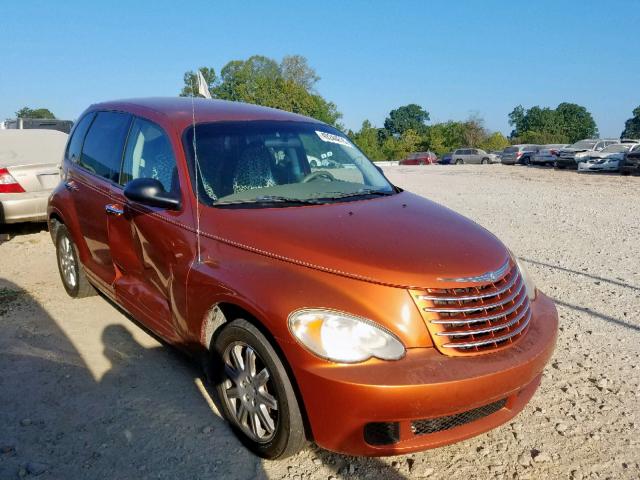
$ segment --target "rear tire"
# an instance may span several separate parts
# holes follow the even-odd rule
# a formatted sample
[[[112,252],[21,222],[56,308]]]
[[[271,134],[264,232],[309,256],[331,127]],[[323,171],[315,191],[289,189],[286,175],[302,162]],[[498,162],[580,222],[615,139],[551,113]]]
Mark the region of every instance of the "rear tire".
[[[83,298],[93,296],[98,293],[88,280],[83,269],[80,264],[77,248],[71,237],[67,228],[64,224],[60,224],[56,230],[56,255],[59,272],[64,287],[68,295],[74,298]]]
[[[242,443],[258,456],[268,459],[280,459],[293,455],[305,447],[307,443],[303,419],[293,387],[283,363],[267,338],[252,324],[242,319],[236,319],[225,326],[214,341],[211,374],[217,378],[212,378],[223,414]]]

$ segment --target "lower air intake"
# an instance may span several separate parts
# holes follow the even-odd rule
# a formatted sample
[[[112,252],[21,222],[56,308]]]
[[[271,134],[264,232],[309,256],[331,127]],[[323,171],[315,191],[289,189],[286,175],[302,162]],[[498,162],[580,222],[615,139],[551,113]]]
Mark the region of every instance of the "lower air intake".
[[[497,412],[505,406],[507,399],[505,398],[490,404],[457,414],[448,416],[429,419],[417,420],[412,422],[411,429],[414,435],[422,435],[429,434],[451,429],[460,426],[464,425],[483,418]]]

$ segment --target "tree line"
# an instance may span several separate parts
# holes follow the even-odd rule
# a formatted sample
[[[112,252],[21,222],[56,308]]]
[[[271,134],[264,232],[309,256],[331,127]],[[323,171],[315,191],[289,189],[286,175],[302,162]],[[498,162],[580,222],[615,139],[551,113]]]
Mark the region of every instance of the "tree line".
[[[467,120],[430,123],[430,113],[418,104],[404,105],[390,111],[382,127],[378,128],[368,120],[364,120],[359,130],[346,132],[367,156],[373,160],[400,159],[412,152],[430,150],[440,155],[462,147],[476,147],[489,151],[502,149],[511,144],[524,143],[544,144],[551,143],[572,143],[583,138],[596,137],[599,131],[591,114],[585,107],[572,103],[562,102],[555,108],[535,106],[526,109],[520,104],[508,114],[509,122],[513,129],[508,138],[500,133],[487,130],[481,117],[472,114]],[[225,100],[238,101],[276,108],[312,117],[343,130],[340,120],[342,116],[335,103],[324,98],[315,88],[320,77],[302,55],[289,55],[278,61],[264,56],[254,55],[245,60],[231,60],[217,72],[214,67],[202,67],[198,69],[202,74],[212,97]],[[626,122],[621,138],[640,138],[640,105]],[[55,118],[54,114],[46,108],[25,107],[16,112],[17,118]],[[179,94],[183,96],[197,95],[197,76],[195,71],[187,71],[183,77],[184,86]]]

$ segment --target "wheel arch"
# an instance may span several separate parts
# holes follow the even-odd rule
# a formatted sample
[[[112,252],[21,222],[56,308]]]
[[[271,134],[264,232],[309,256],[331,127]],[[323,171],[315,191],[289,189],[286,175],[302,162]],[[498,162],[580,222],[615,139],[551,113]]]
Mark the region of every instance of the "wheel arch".
[[[201,329],[201,341],[209,353],[209,359],[211,359],[212,347],[219,333],[221,332],[225,325],[234,320],[240,318],[250,323],[258,329],[267,339],[276,352],[288,375],[298,402],[302,416],[305,431],[305,435],[308,440],[312,440],[313,436],[304,401],[296,378],[289,362],[284,352],[276,338],[267,327],[267,323],[259,319],[257,315],[251,312],[250,309],[230,301],[221,301],[212,305],[208,311],[203,321]],[[210,374],[209,378],[214,378]]]

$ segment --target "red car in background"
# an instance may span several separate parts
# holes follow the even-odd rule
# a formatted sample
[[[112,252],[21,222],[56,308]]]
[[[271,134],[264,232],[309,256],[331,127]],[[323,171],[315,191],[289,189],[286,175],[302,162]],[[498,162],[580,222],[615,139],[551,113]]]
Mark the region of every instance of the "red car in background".
[[[409,154],[407,158],[404,159],[399,162],[400,165],[421,165],[434,164],[438,161],[436,154],[432,152],[429,151],[425,152],[418,152]]]

